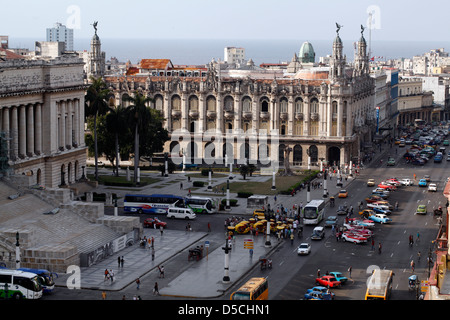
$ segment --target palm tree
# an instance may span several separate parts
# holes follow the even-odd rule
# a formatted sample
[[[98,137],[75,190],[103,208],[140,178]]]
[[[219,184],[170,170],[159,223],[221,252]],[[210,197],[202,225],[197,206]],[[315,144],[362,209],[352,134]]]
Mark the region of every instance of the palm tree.
[[[86,116],[94,116],[94,141],[95,163],[95,180],[98,181],[98,158],[97,135],[97,116],[106,114],[110,109],[107,100],[108,96],[110,92],[106,85],[104,81],[101,77],[97,78],[91,77],[91,84],[88,88],[85,97],[85,104]]]
[[[143,130],[145,125],[151,123],[151,113],[147,107],[147,103],[153,101],[153,98],[143,96],[140,92],[136,92],[133,98],[129,96],[124,99],[132,104],[127,107],[127,109],[129,116],[129,120],[132,127],[134,127],[135,142],[135,146],[134,175],[134,180],[137,184],[137,173],[139,165],[139,135]]]
[[[116,162],[116,171],[115,175],[118,176],[119,174],[120,158],[119,149],[119,136],[125,135],[128,129],[126,123],[127,120],[126,115],[127,110],[122,106],[120,105],[115,108],[111,108],[110,112],[106,116],[106,125],[108,132],[113,133],[115,137]]]

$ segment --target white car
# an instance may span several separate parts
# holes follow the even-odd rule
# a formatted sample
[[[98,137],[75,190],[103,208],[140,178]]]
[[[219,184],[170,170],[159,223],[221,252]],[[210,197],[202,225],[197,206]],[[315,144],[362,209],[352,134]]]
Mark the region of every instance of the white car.
[[[410,186],[414,184],[414,181],[410,179],[404,178],[406,179],[402,179],[401,178],[400,183],[405,186]]]
[[[390,210],[389,206],[384,204],[376,203],[368,203],[367,206],[369,208],[378,208],[384,210]]]
[[[428,191],[436,192],[437,190],[437,185],[433,183],[430,183],[428,187]]]
[[[297,254],[300,255],[306,255],[310,253],[311,251],[311,245],[308,243],[301,243],[297,249]]]

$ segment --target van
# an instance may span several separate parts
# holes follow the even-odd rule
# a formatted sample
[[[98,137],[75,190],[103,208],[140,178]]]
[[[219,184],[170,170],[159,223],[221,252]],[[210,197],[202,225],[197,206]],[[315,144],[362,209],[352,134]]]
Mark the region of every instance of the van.
[[[173,219],[175,218],[180,219],[194,219],[196,218],[196,214],[189,208],[177,208],[173,207],[168,209],[167,217]]]

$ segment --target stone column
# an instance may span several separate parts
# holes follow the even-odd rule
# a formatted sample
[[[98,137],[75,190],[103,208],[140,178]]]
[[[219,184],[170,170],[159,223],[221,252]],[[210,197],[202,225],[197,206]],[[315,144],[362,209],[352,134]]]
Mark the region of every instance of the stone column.
[[[11,159],[16,161],[18,154],[19,141],[18,132],[18,111],[16,106],[11,107],[11,119],[10,130],[11,128],[10,135],[11,140],[10,149]]]
[[[2,111],[3,114],[2,119],[2,129],[6,134],[6,138],[7,138],[6,142],[7,150],[10,151],[11,145],[9,138],[10,138],[10,125],[9,120],[10,112],[8,107],[4,107]]]
[[[340,98],[338,101],[338,111],[337,118],[338,116],[337,123],[337,135],[338,137],[342,137],[342,126],[343,116],[343,112],[342,107],[343,109],[342,101]]]
[[[19,119],[18,117],[19,123],[19,129],[18,127],[19,133],[19,156],[22,158],[26,156],[26,146],[27,148],[26,141],[26,135],[27,131],[26,124],[26,106],[22,105],[19,108]]]
[[[65,141],[65,145],[69,148],[73,147],[72,146],[72,138],[73,118],[72,114],[73,106],[73,100],[69,100],[68,102],[67,100],[67,107],[66,126]]]
[[[73,139],[72,144],[74,145],[79,146],[79,107],[80,103],[79,99],[75,99],[73,105]]]
[[[34,150],[37,155],[41,154],[42,150],[42,104],[38,103],[35,108],[35,115],[34,136]]]
[[[307,99],[304,100],[304,121],[303,119],[304,126],[303,131],[304,135],[309,136],[310,134],[309,128],[310,124],[310,102],[307,97]]]
[[[26,107],[27,109],[27,128],[26,132],[27,146],[27,156],[32,157],[34,154],[34,133],[35,129],[34,118],[34,105],[30,105]]]

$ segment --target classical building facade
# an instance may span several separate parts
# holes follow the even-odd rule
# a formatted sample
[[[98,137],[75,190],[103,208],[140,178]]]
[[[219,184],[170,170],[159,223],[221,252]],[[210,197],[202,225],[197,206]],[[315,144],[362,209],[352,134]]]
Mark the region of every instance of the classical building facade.
[[[86,149],[84,141],[84,103],[85,87],[83,77],[83,63],[81,59],[75,58],[62,57],[57,59],[47,60],[12,60],[0,62],[0,128],[3,154],[7,154],[9,169],[0,174],[23,174],[31,176],[33,184],[39,184],[51,188],[72,183],[82,177],[82,169],[86,162]]]
[[[312,46],[308,45],[308,68],[302,68],[295,73],[260,71],[249,66],[244,70],[224,70],[220,64],[211,61],[206,70],[191,68],[187,70],[177,70],[176,66],[170,70],[139,71],[127,76],[106,76],[105,79],[111,89],[116,105],[121,104],[124,96],[133,94],[137,91],[154,99],[154,107],[164,113],[165,127],[171,134],[172,139],[166,145],[165,151],[185,155],[188,161],[200,163],[213,159],[217,163],[222,163],[223,159],[234,159],[235,163],[251,162],[262,165],[268,164],[267,159],[276,160],[282,165],[286,156],[292,165],[300,167],[320,166],[324,164],[343,165],[358,161],[360,147],[364,141],[370,141],[372,132],[369,125],[375,125],[374,100],[374,81],[369,75],[369,61],[366,50],[366,44],[363,35],[358,43],[358,50],[354,64],[348,64],[343,53],[343,43],[338,33],[334,41],[329,66],[313,67],[314,57]]]

